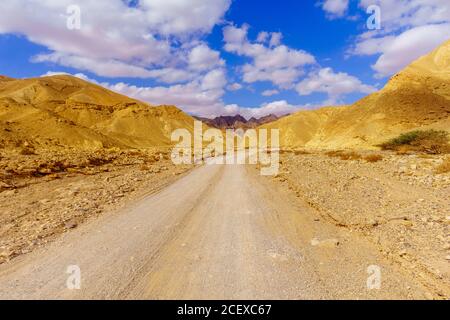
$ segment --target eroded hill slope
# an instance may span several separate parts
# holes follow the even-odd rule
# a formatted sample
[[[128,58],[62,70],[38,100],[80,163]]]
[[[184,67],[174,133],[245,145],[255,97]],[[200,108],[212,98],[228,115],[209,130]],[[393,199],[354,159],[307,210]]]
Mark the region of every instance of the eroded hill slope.
[[[0,141],[4,147],[15,146],[25,143],[31,144],[36,148],[71,147],[86,149],[95,149],[103,147],[140,148],[167,146],[171,144],[170,139],[171,132],[177,128],[185,128],[191,130],[193,126],[193,119],[174,106],[162,106],[156,107],[118,94],[96,85],[71,76],[62,75],[57,76],[19,80],[4,77],[0,78]]]
[[[371,148],[387,139],[409,130],[420,128],[425,129],[432,128],[450,131],[450,40],[428,55],[419,59],[393,77],[381,91],[370,95],[350,106],[340,107],[330,107],[317,110],[299,112],[263,127],[280,129],[281,145],[285,147],[342,148]]]

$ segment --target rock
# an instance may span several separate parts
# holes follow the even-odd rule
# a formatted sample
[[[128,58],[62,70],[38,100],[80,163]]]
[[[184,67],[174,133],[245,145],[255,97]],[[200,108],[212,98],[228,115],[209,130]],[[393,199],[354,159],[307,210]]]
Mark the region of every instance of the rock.
[[[311,245],[323,248],[336,248],[340,243],[338,239],[332,239],[320,240],[316,238],[315,238],[311,240]]]
[[[7,191],[3,191],[1,194],[5,196],[11,196],[17,193],[17,190],[9,190]]]
[[[156,173],[156,174],[161,172],[161,169],[157,167],[158,168],[154,168],[152,171],[152,173]]]
[[[7,249],[4,249],[0,250],[0,258],[9,258],[12,254],[13,253],[9,250]]]
[[[13,186],[4,182],[0,181],[0,192],[1,192],[5,190],[12,189],[13,187]]]
[[[403,257],[407,255],[407,251],[406,250],[402,250],[397,254],[401,257]]]
[[[66,229],[73,229],[77,227],[78,225],[76,221],[74,220],[70,220],[66,222],[65,221],[64,225]]]
[[[52,172],[53,171],[49,168],[42,168],[44,169],[40,169],[37,171],[41,174],[51,174]]]

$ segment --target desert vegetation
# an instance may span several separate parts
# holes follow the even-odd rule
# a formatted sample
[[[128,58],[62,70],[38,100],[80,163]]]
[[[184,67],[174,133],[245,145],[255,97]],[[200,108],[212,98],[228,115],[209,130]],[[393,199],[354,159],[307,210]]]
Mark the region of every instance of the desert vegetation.
[[[450,173],[450,157],[447,157],[441,165],[436,169],[436,173],[439,174]]]
[[[383,156],[378,154],[371,154],[373,155],[369,155],[365,157],[364,156],[364,160],[371,163],[379,162],[379,161],[383,160]]]
[[[389,150],[396,151],[400,154],[405,154],[411,152],[417,152],[429,154],[439,154],[450,153],[450,146],[448,136],[448,132],[437,130],[417,130],[405,133],[378,146],[385,150]]]
[[[330,151],[326,153],[327,156],[332,157],[340,158],[342,160],[358,160],[362,159],[362,156],[358,153],[354,151],[344,152],[346,151],[337,150],[335,151]]]

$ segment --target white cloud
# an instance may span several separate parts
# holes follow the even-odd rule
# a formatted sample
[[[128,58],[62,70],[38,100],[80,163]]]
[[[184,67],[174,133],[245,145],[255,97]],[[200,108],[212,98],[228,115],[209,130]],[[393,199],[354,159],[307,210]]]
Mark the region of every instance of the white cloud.
[[[304,73],[303,68],[308,65],[315,64],[315,58],[310,54],[304,51],[292,49],[280,44],[282,35],[278,33],[271,33],[270,43],[266,47],[265,43],[253,43],[248,40],[248,26],[244,24],[241,28],[230,26],[225,27],[223,31],[225,44],[224,49],[228,52],[253,59],[251,63],[244,65],[242,69],[244,82],[251,83],[262,81],[269,81],[281,88],[288,88]],[[265,33],[258,35],[259,42],[267,42],[269,35]]]
[[[186,112],[206,116],[217,115],[221,113],[223,109],[223,103],[220,101],[224,91],[220,88],[204,88],[201,81],[196,80],[185,84],[180,84],[167,87],[160,86],[154,87],[140,87],[123,83],[106,86],[110,89],[117,92],[149,103],[153,105],[175,105],[181,108]]]
[[[382,29],[380,32],[385,33],[395,31],[402,29],[416,27],[431,24],[450,22],[450,2],[447,0],[360,0],[359,5],[364,11],[371,5],[376,5],[380,7],[381,11],[381,17]]]
[[[197,79],[187,84],[164,87],[160,86],[154,87],[140,87],[124,83],[111,84],[106,82],[100,83],[82,73],[78,73],[72,75],[86,81],[100,85],[108,89],[116,92],[148,103],[152,105],[175,105],[182,108],[185,112],[201,116],[214,117],[224,115],[234,115],[239,114],[248,119],[252,117],[258,118],[272,114],[280,116],[295,112],[302,108],[311,108],[311,105],[292,105],[284,100],[276,101],[265,103],[258,107],[242,107],[236,104],[225,105],[221,99],[223,92],[220,81],[214,82],[217,85],[210,88],[203,87],[206,77],[203,79]],[[66,72],[49,71],[41,77],[60,75],[71,75]],[[209,77],[220,79],[220,72],[213,72]]]
[[[384,77],[393,75],[421,56],[429,52],[450,38],[450,2],[446,0],[360,0],[359,5],[364,11],[371,5],[378,5],[381,10],[381,29],[366,32],[360,35],[354,45],[349,51],[350,55],[378,55],[378,60],[372,67],[376,72],[375,77]]]
[[[349,4],[349,0],[325,0],[322,4],[322,9],[327,13],[330,18],[337,17],[341,17],[345,15],[345,14],[348,10]]]
[[[231,84],[226,88],[230,91],[237,91],[242,89],[244,87],[239,83],[233,83]]]
[[[259,43],[264,43],[269,39],[270,35],[268,32],[264,31],[263,31],[258,34],[256,42],[257,41]]]
[[[269,45],[272,47],[280,46],[281,42],[283,36],[282,33],[278,32],[273,32],[275,33],[271,33],[271,37]]]
[[[280,92],[277,90],[266,90],[262,92],[262,95],[267,97],[279,94]]]
[[[144,10],[147,20],[162,34],[168,35],[179,34],[185,34],[193,32],[199,32],[208,33],[222,18],[223,14],[227,11],[231,4],[231,0],[177,0],[140,0],[140,7]]]
[[[388,45],[382,49],[382,53],[377,62],[373,65],[373,69],[377,72],[377,77],[382,77],[389,76],[401,70],[419,57],[428,53],[449,39],[450,35],[450,24],[442,24],[438,25],[430,25],[417,27],[406,31],[393,39],[387,39]]]
[[[87,70],[103,76],[149,77],[162,75],[161,82],[171,77],[166,71],[186,68],[185,47],[196,43],[195,39],[210,31],[215,24],[219,23],[231,4],[231,0],[192,0],[188,2],[183,0],[141,0],[138,6],[127,6],[126,1],[118,0],[79,0],[75,3],[81,8],[81,30],[70,30],[66,27],[68,15],[66,13],[67,7],[75,2],[71,0],[44,0],[40,1],[18,0],[2,0],[0,4],[0,34],[18,34],[26,36],[29,41],[47,47],[52,53],[35,57],[34,61],[48,61],[62,65]],[[157,70],[152,74],[147,70]]]
[[[281,100],[268,103],[265,103],[258,107],[251,108],[241,107],[235,104],[225,106],[225,115],[234,115],[239,114],[248,119],[253,118],[251,117],[260,118],[272,114],[279,116],[281,116],[296,112],[301,108],[309,107],[307,106],[298,106],[289,104],[286,100]]]
[[[372,86],[364,84],[357,78],[346,73],[336,73],[330,68],[324,68],[316,72],[310,73],[306,79],[297,84],[296,89],[299,94],[303,96],[306,96],[316,92],[328,94],[328,100],[327,104],[339,103],[339,99],[349,93],[358,92],[367,94],[375,92],[377,89]]]
[[[189,55],[189,67],[194,70],[198,70],[202,71],[211,69],[218,66],[225,66],[225,61],[220,58],[220,53],[211,49],[205,44],[201,44],[192,49]]]
[[[221,90],[225,87],[227,83],[225,73],[223,69],[215,69],[217,70],[213,70],[206,74],[202,80],[201,87],[204,91],[216,89],[217,90]]]
[[[262,69],[250,64],[247,64],[242,67],[243,74],[243,78],[244,82],[251,83],[262,81],[267,81],[271,82],[281,88],[285,89],[290,88],[295,81],[302,75],[304,74],[303,70],[295,68],[282,68],[278,69],[274,68],[268,69]]]

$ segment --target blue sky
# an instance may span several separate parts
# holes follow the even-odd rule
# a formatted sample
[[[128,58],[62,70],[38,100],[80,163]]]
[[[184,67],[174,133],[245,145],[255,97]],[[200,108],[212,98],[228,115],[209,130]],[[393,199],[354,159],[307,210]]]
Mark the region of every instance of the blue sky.
[[[91,1],[85,0],[57,1],[3,0],[0,6],[0,73],[16,78],[37,77],[48,74],[67,73],[95,82],[118,92],[155,104],[175,104],[187,112],[207,116],[240,113],[247,117],[273,113],[282,114],[305,108],[315,108],[326,105],[348,104],[382,87],[391,76],[408,64],[450,38],[450,3],[443,0],[404,0],[400,1],[382,0],[261,1],[237,0],[105,0]],[[368,30],[367,22],[374,11],[366,12],[372,4],[379,9],[379,28]]]

